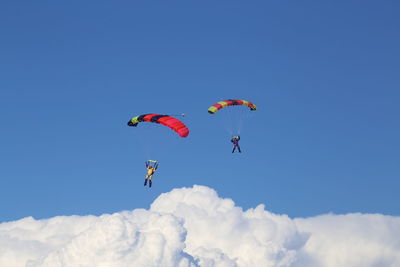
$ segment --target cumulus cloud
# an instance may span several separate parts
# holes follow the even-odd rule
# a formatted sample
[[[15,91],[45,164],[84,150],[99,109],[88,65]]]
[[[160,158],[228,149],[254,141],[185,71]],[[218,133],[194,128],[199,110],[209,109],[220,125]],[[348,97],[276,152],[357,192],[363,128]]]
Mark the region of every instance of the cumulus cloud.
[[[221,199],[213,189],[203,186],[195,186],[191,188],[175,189],[158,197],[152,204],[149,210],[140,209],[99,216],[63,216],[42,220],[36,220],[30,217],[15,221],[0,224],[0,266],[29,267],[47,266],[51,267],[134,266],[214,266],[219,267],[242,266],[291,266],[295,267],[332,266],[400,266],[400,218],[375,214],[324,215],[311,218],[300,218],[292,219],[285,215],[278,215],[267,211],[264,206],[260,205],[253,209],[244,210],[236,205],[231,199]]]
[[[306,243],[298,252],[299,266],[324,266],[328,267],[345,266],[372,266],[376,267],[389,266],[391,267],[400,266],[400,217],[385,216],[378,214],[357,214],[338,215],[328,214],[310,218],[294,220],[300,231],[311,233],[309,240]]]

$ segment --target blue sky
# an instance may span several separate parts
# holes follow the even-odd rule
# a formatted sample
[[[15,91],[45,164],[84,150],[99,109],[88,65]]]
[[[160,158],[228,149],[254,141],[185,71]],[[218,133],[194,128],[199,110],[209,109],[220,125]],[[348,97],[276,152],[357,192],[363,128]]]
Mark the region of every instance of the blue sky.
[[[71,1],[64,3],[49,1],[1,1],[0,9],[0,221],[13,220],[28,216],[42,218],[60,215],[110,213],[126,209],[145,208],[160,194],[176,188],[198,184],[213,187],[222,197],[230,197],[240,206],[247,208],[263,203],[274,212],[297,216],[308,216],[331,212],[338,213],[357,212],[399,215],[400,142],[399,109],[400,66],[399,3],[390,0],[383,4],[372,1],[321,2],[269,1],[201,1],[145,2]],[[245,126],[240,143],[245,153],[232,155],[228,136],[218,120],[207,113],[207,107],[222,98],[238,98],[252,100],[259,108]],[[169,114],[186,113],[184,121],[192,131],[187,139],[179,139],[169,129],[147,125],[133,129],[126,126],[126,122],[135,115],[152,112]],[[145,153],[141,146],[147,142],[157,154],[161,163],[152,190],[143,187]]]

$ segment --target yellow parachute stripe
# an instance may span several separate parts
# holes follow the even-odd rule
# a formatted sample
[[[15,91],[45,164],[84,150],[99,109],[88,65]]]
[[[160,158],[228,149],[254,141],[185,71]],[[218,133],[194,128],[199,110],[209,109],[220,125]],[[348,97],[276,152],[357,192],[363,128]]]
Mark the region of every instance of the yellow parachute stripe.
[[[134,124],[139,123],[138,118],[140,116],[137,116],[133,118],[132,117],[131,122]]]
[[[217,103],[223,106],[223,107],[227,107],[228,105],[228,103],[224,101],[219,102]]]
[[[218,111],[218,109],[216,107],[212,106],[208,109],[209,114],[210,113],[214,113]]]

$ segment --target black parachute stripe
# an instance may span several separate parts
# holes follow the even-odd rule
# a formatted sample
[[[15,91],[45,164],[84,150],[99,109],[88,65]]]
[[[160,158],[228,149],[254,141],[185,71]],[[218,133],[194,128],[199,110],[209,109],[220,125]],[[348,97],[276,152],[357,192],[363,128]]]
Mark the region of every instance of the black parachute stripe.
[[[144,117],[150,114],[144,114],[139,116],[138,116],[137,120],[140,122],[143,122],[144,121]]]
[[[158,116],[154,116],[151,118],[151,122],[153,122],[160,123],[157,121],[161,118],[166,117],[170,117],[167,115],[156,115]]]
[[[238,101],[231,99],[228,100],[231,101],[233,105],[238,105]]]

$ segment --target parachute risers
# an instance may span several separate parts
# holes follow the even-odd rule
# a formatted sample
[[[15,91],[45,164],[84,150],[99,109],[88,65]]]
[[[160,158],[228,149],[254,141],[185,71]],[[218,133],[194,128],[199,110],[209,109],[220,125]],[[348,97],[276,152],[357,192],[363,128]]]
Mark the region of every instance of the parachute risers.
[[[151,122],[161,124],[170,128],[176,132],[179,136],[183,137],[187,137],[189,133],[189,130],[184,123],[177,119],[168,115],[154,114],[144,114],[135,117],[128,121],[127,125],[130,126],[136,127],[137,126],[139,122]]]
[[[231,99],[227,100],[221,101],[212,105],[208,110],[208,111],[210,114],[214,114],[221,109],[228,106],[240,105],[247,106],[253,111],[257,109],[257,106],[250,102],[245,100],[236,100]]]
[[[146,162],[146,166],[151,166],[152,168],[156,168],[157,170],[158,166],[158,161],[156,160],[147,160]]]

